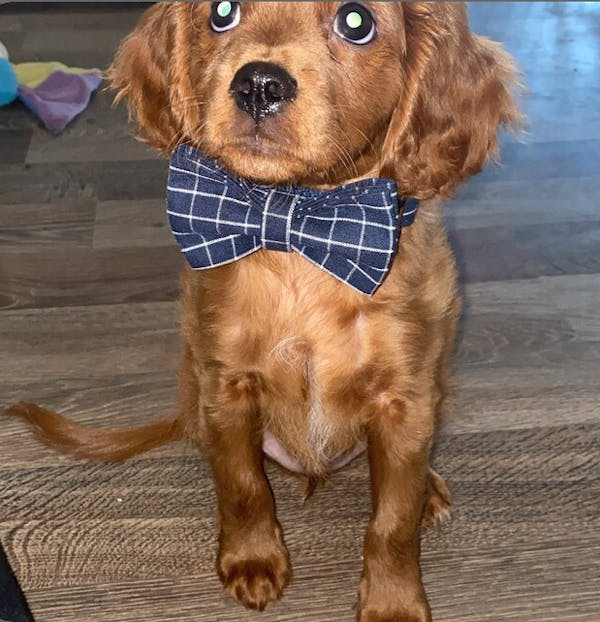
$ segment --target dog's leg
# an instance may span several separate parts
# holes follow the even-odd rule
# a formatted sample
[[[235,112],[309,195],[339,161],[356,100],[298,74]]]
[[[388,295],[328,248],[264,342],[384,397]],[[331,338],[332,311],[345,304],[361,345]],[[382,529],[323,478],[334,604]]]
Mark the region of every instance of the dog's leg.
[[[455,297],[449,305],[443,316],[444,320],[440,327],[442,332],[442,348],[439,353],[434,376],[435,389],[432,395],[434,399],[436,418],[439,422],[443,415],[443,406],[447,397],[450,373],[451,361],[454,349],[458,318],[462,307],[460,298]],[[421,523],[422,527],[430,527],[441,524],[449,518],[452,499],[451,493],[444,479],[430,467],[425,499],[424,509]]]
[[[430,622],[431,616],[421,578],[419,559],[420,550],[419,530],[428,478],[428,460],[434,419],[432,409],[424,400],[421,404],[388,397],[380,399],[379,408],[373,415],[368,427],[369,457],[371,473],[373,513],[365,539],[364,569],[359,591],[358,622]]]
[[[249,608],[261,610],[270,602],[280,597],[291,576],[289,558],[275,513],[274,499],[263,468],[262,439],[258,413],[258,397],[260,390],[260,378],[253,374],[241,374],[228,378],[221,378],[215,381],[212,400],[201,407],[207,436],[205,448],[212,470],[216,487],[220,525],[219,548],[217,562],[218,573],[227,593]]]

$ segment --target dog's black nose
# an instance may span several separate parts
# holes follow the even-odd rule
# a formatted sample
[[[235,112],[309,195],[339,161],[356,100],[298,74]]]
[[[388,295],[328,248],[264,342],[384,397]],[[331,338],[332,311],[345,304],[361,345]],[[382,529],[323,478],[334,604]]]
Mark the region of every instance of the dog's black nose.
[[[297,81],[282,67],[273,63],[261,62],[252,62],[245,65],[238,70],[231,84],[230,92],[239,108],[250,115],[257,123],[261,122],[265,117],[278,115],[285,105],[295,99],[297,92]]]

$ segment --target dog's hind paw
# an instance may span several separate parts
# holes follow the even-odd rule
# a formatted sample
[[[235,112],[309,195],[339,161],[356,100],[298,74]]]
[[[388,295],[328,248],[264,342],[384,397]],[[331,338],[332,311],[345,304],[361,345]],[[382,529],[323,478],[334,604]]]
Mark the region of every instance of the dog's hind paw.
[[[425,497],[425,501],[423,515],[421,523],[422,527],[426,528],[441,524],[449,519],[451,515],[450,509],[452,497],[449,489],[442,477],[437,472],[430,468],[428,482]]]

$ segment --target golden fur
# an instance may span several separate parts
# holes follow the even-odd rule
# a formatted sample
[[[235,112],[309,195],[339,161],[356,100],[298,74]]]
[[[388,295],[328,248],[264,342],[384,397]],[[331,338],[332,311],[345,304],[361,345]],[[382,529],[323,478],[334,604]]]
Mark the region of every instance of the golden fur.
[[[46,440],[66,452],[93,459],[122,459],[168,440],[190,437],[201,446],[211,466],[219,499],[220,530],[218,571],[227,591],[246,606],[261,609],[280,595],[291,575],[289,560],[262,464],[261,438],[266,427],[315,479],[324,475],[329,461],[367,438],[373,491],[373,515],[365,540],[365,557],[357,614],[359,622],[423,622],[431,618],[419,571],[419,526],[446,511],[450,496],[441,477],[427,469],[437,416],[446,393],[448,367],[459,309],[455,265],[442,224],[440,201],[496,154],[498,128],[520,120],[510,94],[514,79],[513,63],[498,45],[471,34],[462,3],[366,3],[377,20],[378,38],[367,46],[352,46],[330,32],[338,2],[243,3],[243,23],[234,31],[218,36],[208,28],[209,3],[173,3],[154,5],[120,49],[110,75],[119,97],[127,99],[141,137],[167,155],[179,143],[194,144],[241,176],[269,183],[296,183],[320,189],[359,178],[380,175],[394,178],[401,195],[423,199],[415,224],[402,233],[401,247],[388,278],[373,298],[359,294],[296,255],[262,251],[231,265],[201,273],[186,268],[182,282],[182,317],[185,351],[181,376],[181,406],[175,417],[135,431],[97,431],[81,428],[33,405],[18,405],[7,412],[27,418]],[[298,80],[298,98],[279,115],[266,119],[257,130],[251,118],[237,108],[227,91],[235,73],[244,64],[258,59],[283,65]]]

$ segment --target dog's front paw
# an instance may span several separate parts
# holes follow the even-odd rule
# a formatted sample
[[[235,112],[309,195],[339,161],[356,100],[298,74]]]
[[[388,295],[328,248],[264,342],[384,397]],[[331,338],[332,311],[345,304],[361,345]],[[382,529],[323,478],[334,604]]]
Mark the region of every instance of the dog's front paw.
[[[406,607],[402,607],[386,606],[376,609],[368,607],[361,610],[358,617],[358,622],[431,622],[431,617],[427,603],[421,603]]]
[[[404,589],[405,586],[391,584],[386,587],[380,583],[376,586],[371,586],[369,581],[363,578],[359,588],[359,599],[357,615],[358,622],[431,622],[431,612],[422,585],[414,586],[415,589]]]
[[[263,536],[257,539],[255,534],[248,533],[236,546],[222,544],[220,548],[217,567],[219,576],[227,593],[248,608],[261,611],[271,602],[280,598],[291,577],[291,570],[288,553],[280,535],[276,532],[272,537],[267,538]]]
[[[425,613],[419,613],[415,614],[397,610],[395,611],[380,612],[376,611],[362,613],[359,618],[359,622],[422,622],[429,621],[431,617],[424,617]]]

